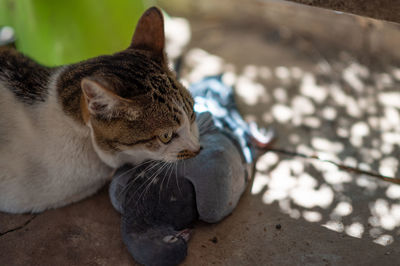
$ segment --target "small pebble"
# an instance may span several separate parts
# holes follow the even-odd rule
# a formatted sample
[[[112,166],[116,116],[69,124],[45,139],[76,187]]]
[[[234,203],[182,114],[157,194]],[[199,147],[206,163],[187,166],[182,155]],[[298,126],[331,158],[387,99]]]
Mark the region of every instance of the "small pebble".
[[[274,227],[278,230],[280,230],[282,228],[281,224],[278,224]]]
[[[212,237],[214,238],[210,239],[211,242],[215,244],[219,242],[218,241],[217,237]]]

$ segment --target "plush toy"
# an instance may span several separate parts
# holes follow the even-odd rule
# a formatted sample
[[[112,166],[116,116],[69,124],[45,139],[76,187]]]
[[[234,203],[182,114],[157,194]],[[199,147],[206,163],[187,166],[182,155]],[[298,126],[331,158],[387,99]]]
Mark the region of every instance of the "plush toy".
[[[237,110],[233,97],[232,89],[224,85],[219,77],[210,77],[197,84],[192,85],[190,89],[195,100],[195,109],[200,132],[200,140],[203,150],[196,157],[172,164],[157,162],[146,162],[138,166],[126,165],[117,170],[110,187],[110,195],[113,206],[122,214],[122,222],[121,229],[123,240],[131,254],[137,262],[147,265],[175,265],[179,263],[187,256],[187,243],[189,239],[192,225],[198,219],[207,222],[214,223],[219,221],[231,213],[236,206],[252,175],[252,170],[256,157],[264,151],[273,138],[272,131],[262,134],[254,125],[250,126],[244,122]]]

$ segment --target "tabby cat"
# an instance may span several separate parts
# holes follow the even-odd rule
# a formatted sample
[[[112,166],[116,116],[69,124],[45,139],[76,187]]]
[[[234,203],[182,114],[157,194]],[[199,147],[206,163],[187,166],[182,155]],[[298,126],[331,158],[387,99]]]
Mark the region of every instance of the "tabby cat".
[[[193,109],[193,100],[190,94],[176,79],[173,73],[169,70],[164,50],[164,26],[162,14],[159,9],[153,7],[146,11],[138,22],[130,47],[123,51],[112,55],[101,56],[75,64],[52,68],[42,66],[25,56],[10,48],[0,48],[0,211],[16,213],[27,212],[36,212],[65,205],[93,194],[110,178],[112,170],[128,162],[136,164],[152,159],[170,162],[195,156],[200,150],[198,130]]]

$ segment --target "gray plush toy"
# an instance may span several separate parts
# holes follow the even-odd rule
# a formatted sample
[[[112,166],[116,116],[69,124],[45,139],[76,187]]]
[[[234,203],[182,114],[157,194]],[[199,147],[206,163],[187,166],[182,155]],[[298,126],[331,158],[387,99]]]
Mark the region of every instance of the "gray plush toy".
[[[190,235],[190,228],[197,219],[211,223],[218,222],[231,213],[236,206],[250,179],[255,159],[261,154],[272,140],[273,136],[271,131],[266,134],[261,134],[256,127],[250,126],[243,121],[237,110],[233,97],[232,89],[224,85],[219,77],[211,77],[191,86],[191,91],[195,101],[195,110],[198,114],[197,121],[200,131],[200,141],[203,148],[200,154],[193,158],[170,165],[162,163],[145,163],[138,166],[126,165],[118,169],[110,187],[110,195],[112,204],[122,215],[122,223],[121,228],[123,240],[135,260],[146,265],[175,265],[179,263],[187,256],[187,245]]]

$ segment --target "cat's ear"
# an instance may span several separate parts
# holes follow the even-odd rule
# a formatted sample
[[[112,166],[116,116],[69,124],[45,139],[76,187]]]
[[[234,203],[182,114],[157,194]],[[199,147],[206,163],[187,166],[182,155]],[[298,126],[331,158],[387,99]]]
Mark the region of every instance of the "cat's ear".
[[[161,10],[155,7],[151,7],[142,15],[138,23],[131,43],[130,48],[149,51],[152,55],[161,60],[165,59],[164,58],[164,50],[165,42],[164,29],[164,25],[163,16]]]
[[[89,113],[93,115],[111,116],[115,109],[120,105],[121,101],[120,97],[104,87],[100,82],[92,78],[83,78],[81,82],[81,86],[86,102]]]

